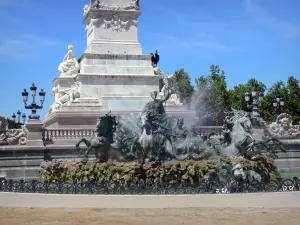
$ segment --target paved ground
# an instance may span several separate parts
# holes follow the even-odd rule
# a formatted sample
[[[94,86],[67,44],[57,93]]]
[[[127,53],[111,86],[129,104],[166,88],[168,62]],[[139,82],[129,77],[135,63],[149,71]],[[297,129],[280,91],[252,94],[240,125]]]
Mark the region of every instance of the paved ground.
[[[0,212],[1,224],[10,225],[98,225],[178,225],[203,225],[284,225],[296,225],[300,224],[300,209],[261,209],[245,208],[241,209],[225,208],[214,208],[168,209],[46,209],[24,208],[8,208],[0,207]]]

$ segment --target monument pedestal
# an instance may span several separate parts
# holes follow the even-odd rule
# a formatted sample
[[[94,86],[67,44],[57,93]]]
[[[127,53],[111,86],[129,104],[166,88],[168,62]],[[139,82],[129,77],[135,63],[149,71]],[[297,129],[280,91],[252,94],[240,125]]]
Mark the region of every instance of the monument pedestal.
[[[140,15],[139,1],[125,0],[101,0],[100,3],[92,1],[89,6],[84,7],[84,16],[83,21],[86,26],[87,40],[87,47],[84,53],[79,60],[80,72],[72,75],[62,74],[53,81],[54,85],[55,102],[45,119],[43,121],[46,128],[57,129],[94,129],[99,117],[111,111],[112,115],[118,116],[125,115],[132,113],[140,113],[145,105],[150,101],[150,93],[154,91],[159,92],[159,87],[162,74],[156,71],[152,64],[151,55],[142,54],[142,48],[138,40],[138,18]],[[167,103],[166,110],[168,114],[185,118],[190,115],[196,115],[193,111],[186,110],[185,106],[178,106]],[[73,52],[68,51],[70,56],[74,55]],[[69,61],[67,61],[64,65],[67,68]]]
[[[28,130],[26,146],[31,147],[31,146],[38,147],[44,146],[42,135],[43,128],[43,124],[42,121],[38,120],[29,120],[26,126],[27,130]]]

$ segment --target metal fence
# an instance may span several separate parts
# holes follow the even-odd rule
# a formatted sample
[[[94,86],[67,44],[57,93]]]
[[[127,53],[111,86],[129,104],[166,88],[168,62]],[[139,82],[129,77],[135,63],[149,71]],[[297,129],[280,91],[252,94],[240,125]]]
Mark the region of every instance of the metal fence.
[[[30,181],[22,181],[5,180],[0,181],[0,192],[34,193],[55,194],[87,194],[110,195],[163,195],[186,194],[216,194],[239,193],[264,192],[276,192],[299,191],[300,183],[299,178],[295,177],[291,179],[280,180],[266,184],[262,183],[236,182],[226,183],[210,181],[193,184],[187,182],[183,183],[170,183],[166,185],[161,185],[156,183],[140,181],[136,183],[115,182],[109,183],[99,183],[93,182],[77,183],[76,181],[70,182],[53,182],[51,183],[34,180]]]

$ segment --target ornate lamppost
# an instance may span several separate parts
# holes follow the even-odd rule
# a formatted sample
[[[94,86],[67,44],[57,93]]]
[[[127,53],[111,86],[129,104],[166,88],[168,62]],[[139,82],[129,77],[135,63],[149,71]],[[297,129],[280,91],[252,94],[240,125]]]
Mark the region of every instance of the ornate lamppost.
[[[253,112],[251,113],[258,115],[258,107],[261,106],[261,101],[263,100],[264,96],[263,92],[258,93],[257,87],[255,85],[252,89],[251,96],[247,91],[244,95],[246,103],[247,101],[247,106],[249,110],[249,112]],[[259,105],[258,103],[259,100]]]
[[[18,126],[21,126],[25,124],[26,120],[26,114],[24,113],[22,114],[19,109],[18,111],[15,115],[15,113],[13,113],[12,117],[15,122],[16,122],[16,118],[17,118],[17,122]],[[22,115],[22,124],[21,121],[21,113]],[[17,113],[17,117],[16,115]]]
[[[273,106],[275,109],[275,113],[276,111],[277,116],[281,114],[283,111],[283,107],[285,103],[283,98],[278,94],[273,100]]]
[[[33,114],[29,115],[29,119],[34,120],[39,120],[40,116],[36,114],[37,110],[43,108],[43,105],[45,98],[46,93],[45,93],[42,88],[41,91],[39,93],[41,104],[42,105],[38,105],[36,102],[36,94],[37,88],[34,83],[30,88],[31,94],[33,99],[31,104],[29,105],[27,105],[28,97],[29,94],[25,88],[23,92],[22,93],[23,100],[26,109],[31,109],[32,113]]]

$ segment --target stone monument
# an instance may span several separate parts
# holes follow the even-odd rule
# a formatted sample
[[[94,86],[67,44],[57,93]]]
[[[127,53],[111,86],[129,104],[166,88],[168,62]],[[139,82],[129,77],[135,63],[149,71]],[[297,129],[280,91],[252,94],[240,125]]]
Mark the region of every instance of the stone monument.
[[[141,45],[138,40],[138,19],[141,13],[139,0],[91,0],[89,5],[84,6],[83,22],[86,26],[85,30],[87,35],[87,46],[85,51],[78,61],[73,57],[76,50],[72,45],[68,45],[68,51],[58,69],[61,74],[53,80],[54,87],[51,94],[55,96],[55,101],[49,110],[48,114],[44,120],[44,124],[45,128],[62,128],[67,129],[72,128],[93,129],[99,116],[111,111],[113,115],[117,116],[140,112],[145,104],[150,100],[150,93],[154,91],[159,92],[160,81],[163,78],[161,70],[157,67],[152,65],[150,54],[143,54]],[[166,112],[175,116],[185,116],[190,114],[194,117],[195,112],[187,110],[174,96],[166,105]]]

